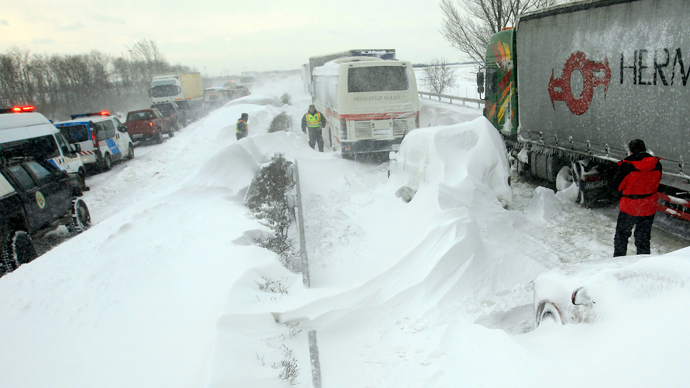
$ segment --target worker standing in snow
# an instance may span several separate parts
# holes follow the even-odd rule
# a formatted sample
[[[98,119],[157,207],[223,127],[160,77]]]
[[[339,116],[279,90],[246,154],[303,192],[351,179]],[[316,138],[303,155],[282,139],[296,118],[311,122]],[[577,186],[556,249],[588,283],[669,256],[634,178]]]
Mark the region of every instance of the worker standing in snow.
[[[248,115],[247,113],[243,113],[242,112],[241,117],[237,122],[236,127],[236,134],[237,140],[239,140],[247,136],[248,132],[248,128],[247,123],[248,119]]]
[[[304,133],[306,134],[308,128],[309,142],[310,147],[314,148],[316,143],[318,143],[319,151],[323,153],[324,143],[322,135],[322,130],[326,125],[327,121],[320,112],[317,111],[314,105],[310,105],[307,113],[303,116],[301,126]]]
[[[630,155],[618,163],[618,170],[613,179],[613,184],[622,195],[619,205],[620,211],[617,222],[614,240],[614,256],[626,256],[628,241],[634,228],[634,236],[637,254],[650,254],[650,248],[651,230],[657,208],[657,192],[662,173],[662,167],[659,158],[653,156],[647,152],[645,142],[639,139],[633,139],[628,146]]]

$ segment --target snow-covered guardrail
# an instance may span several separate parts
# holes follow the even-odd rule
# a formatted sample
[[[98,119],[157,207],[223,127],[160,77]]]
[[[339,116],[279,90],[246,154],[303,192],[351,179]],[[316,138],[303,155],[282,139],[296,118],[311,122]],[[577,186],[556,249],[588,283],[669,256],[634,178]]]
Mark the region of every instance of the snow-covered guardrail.
[[[462,101],[462,105],[466,107],[466,103],[476,103],[480,109],[485,102],[486,101],[479,99],[456,96],[426,92],[421,92],[421,91],[417,93],[422,97],[426,96],[430,99],[435,96],[439,101],[443,102],[443,99],[448,99],[450,104],[453,104],[453,100]]]

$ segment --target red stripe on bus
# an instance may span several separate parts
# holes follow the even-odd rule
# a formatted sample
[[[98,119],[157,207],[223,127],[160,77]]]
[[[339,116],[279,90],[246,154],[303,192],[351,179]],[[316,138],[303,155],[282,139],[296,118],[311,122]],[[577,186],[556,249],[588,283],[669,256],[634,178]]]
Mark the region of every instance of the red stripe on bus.
[[[412,118],[419,114],[419,112],[404,112],[400,113],[378,113],[356,114],[347,114],[335,115],[335,117],[340,118],[344,118],[348,120],[376,120],[395,119]]]

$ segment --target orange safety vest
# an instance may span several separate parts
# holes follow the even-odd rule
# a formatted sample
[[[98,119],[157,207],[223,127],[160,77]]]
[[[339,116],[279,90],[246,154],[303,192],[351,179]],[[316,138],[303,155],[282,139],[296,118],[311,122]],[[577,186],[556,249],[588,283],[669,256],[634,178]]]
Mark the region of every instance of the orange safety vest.
[[[318,112],[314,115],[312,115],[308,113],[306,114],[306,118],[307,126],[313,128],[320,128],[321,126],[321,116],[319,112]]]

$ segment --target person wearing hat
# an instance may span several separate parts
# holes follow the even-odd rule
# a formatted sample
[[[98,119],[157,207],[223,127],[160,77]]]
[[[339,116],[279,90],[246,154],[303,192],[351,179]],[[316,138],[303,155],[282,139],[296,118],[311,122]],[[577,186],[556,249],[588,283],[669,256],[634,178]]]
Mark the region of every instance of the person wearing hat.
[[[321,113],[317,111],[314,105],[310,105],[307,113],[303,116],[301,126],[304,133],[306,134],[308,128],[309,140],[309,147],[314,148],[316,143],[318,143],[319,151],[323,153],[324,143],[322,135],[322,130],[326,125],[326,120]]]
[[[236,134],[237,140],[239,140],[247,136],[248,132],[247,119],[248,121],[248,115],[247,113],[243,113],[242,112],[241,117],[237,122],[236,127]]]
[[[648,153],[644,141],[635,138],[628,145],[630,155],[618,163],[618,169],[613,179],[613,185],[621,195],[619,206],[620,211],[618,216],[614,240],[614,256],[625,256],[627,252],[628,241],[634,227],[634,237],[637,254],[650,254],[650,248],[651,230],[657,208],[657,192],[662,173],[660,158],[655,157]]]

